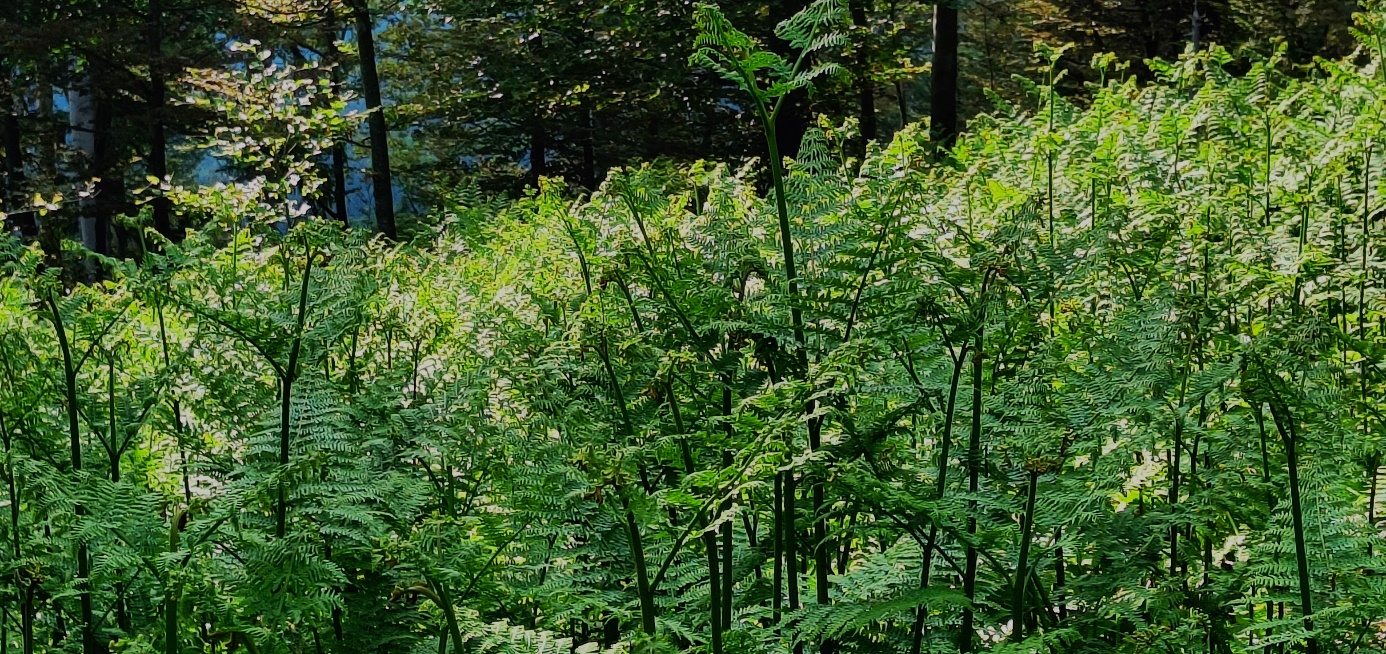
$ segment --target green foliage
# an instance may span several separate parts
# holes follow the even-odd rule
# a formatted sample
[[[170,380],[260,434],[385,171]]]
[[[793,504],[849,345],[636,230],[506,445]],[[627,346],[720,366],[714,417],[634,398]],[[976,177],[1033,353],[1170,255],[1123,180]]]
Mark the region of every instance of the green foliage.
[[[1381,62],[1366,39],[1363,55],[1287,76],[1278,57],[1250,62],[1242,76],[1218,48],[1151,65],[1159,84],[1107,78],[1084,109],[1058,95],[1060,50],[1047,51],[1048,74],[1025,101],[974,122],[946,166],[933,165],[925,130],[911,126],[858,161],[838,129],[813,129],[764,194],[752,166],[650,164],[618,169],[591,196],[569,200],[554,181],[512,204],[489,201],[470,188],[453,193],[431,244],[390,244],[311,218],[272,224],[296,198],[253,181],[178,200],[220,215],[180,244],[145,235],[161,247],[138,262],[104,258],[110,282],[67,287],[36,248],[7,247],[0,289],[0,470],[6,511],[0,512],[0,644],[30,653],[116,648],[120,651],[385,652],[917,652],[1374,651],[1382,649],[1386,568],[1380,522],[1382,287],[1379,214],[1386,170],[1380,149]],[[701,5],[697,62],[737,81],[756,103],[773,150],[778,103],[830,68],[815,55],[793,64]],[[840,8],[823,1],[781,25],[781,37],[810,56],[834,47]],[[1362,17],[1363,38],[1380,31],[1376,13]]]

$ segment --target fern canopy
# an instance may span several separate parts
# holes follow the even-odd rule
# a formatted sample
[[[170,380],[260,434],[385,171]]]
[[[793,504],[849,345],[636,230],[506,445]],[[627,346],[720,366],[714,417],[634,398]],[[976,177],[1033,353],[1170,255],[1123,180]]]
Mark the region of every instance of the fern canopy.
[[[1083,108],[1055,94],[1050,73],[1029,100],[975,120],[941,164],[924,128],[910,127],[856,159],[840,128],[813,129],[766,194],[757,167],[637,165],[616,171],[591,195],[572,200],[555,181],[513,204],[460,192],[427,243],[391,244],[312,219],[281,231],[237,215],[134,261],[108,260],[110,282],[67,288],[36,250],[7,245],[0,287],[0,415],[6,507],[0,519],[0,651],[76,652],[85,638],[115,652],[588,652],[1367,652],[1386,648],[1386,565],[1380,511],[1386,347],[1381,210],[1386,191],[1380,108],[1385,97],[1377,11],[1363,14],[1359,55],[1288,76],[1278,58],[1240,64],[1216,47],[1152,66],[1160,80],[1148,85],[1108,70]],[[742,86],[773,140],[778,104],[834,69],[814,55],[843,45],[841,3],[819,0],[778,28],[794,62],[737,30],[712,4],[698,5],[697,63]]]

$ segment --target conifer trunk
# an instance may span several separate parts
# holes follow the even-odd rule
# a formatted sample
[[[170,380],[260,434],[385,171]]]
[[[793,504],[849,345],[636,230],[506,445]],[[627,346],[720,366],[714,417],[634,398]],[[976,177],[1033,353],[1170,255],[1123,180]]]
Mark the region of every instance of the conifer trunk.
[[[531,128],[529,161],[531,185],[537,188],[541,178],[549,173],[546,160],[547,148],[547,135],[542,121],[536,118]]]
[[[374,24],[367,0],[349,0],[354,15],[360,63],[360,69],[363,94],[369,114],[368,119],[372,173],[372,186],[377,231],[388,239],[395,240],[397,236],[387,124],[384,114],[373,33]]]
[[[79,74],[67,91],[70,139],[71,147],[81,155],[82,176],[88,179],[97,176],[99,161],[97,100],[93,92],[91,75],[88,70]],[[97,199],[89,196],[81,199],[79,203],[78,232],[83,246],[94,252],[101,252],[106,226],[100,218]],[[96,269],[94,263],[88,262],[85,275],[89,281],[96,279]]]
[[[874,81],[871,74],[871,62],[869,48],[870,26],[867,20],[867,13],[870,9],[870,0],[851,0],[850,11],[853,23],[858,33],[855,56],[856,72],[856,90],[858,98],[859,127],[861,136],[861,147],[860,154],[864,157],[867,143],[878,139],[878,123],[876,115]]]
[[[933,20],[934,50],[933,70],[931,76],[931,132],[933,140],[942,148],[950,148],[959,131],[957,106],[958,90],[958,12],[955,0],[939,0],[935,6]]]
[[[6,212],[17,212],[22,205],[22,187],[24,179],[24,156],[20,118],[22,95],[18,91],[12,64],[8,61],[0,61],[0,66],[4,67],[3,86],[0,86],[0,103],[3,103],[3,141],[0,145],[4,147],[3,171],[4,175],[3,194],[0,194],[0,206]]]
[[[147,21],[150,76],[150,86],[148,100],[149,128],[149,153],[147,163],[148,174],[163,180],[167,174],[167,147],[164,122],[166,88],[162,52],[162,0],[149,0]],[[151,202],[154,229],[166,238],[174,239],[171,217],[171,201],[160,193]]]

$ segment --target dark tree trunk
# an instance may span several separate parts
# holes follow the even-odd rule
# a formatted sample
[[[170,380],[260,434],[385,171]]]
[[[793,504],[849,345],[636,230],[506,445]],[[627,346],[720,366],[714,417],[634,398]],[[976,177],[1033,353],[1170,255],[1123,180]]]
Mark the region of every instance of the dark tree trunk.
[[[859,124],[861,135],[860,155],[864,157],[867,144],[878,138],[878,124],[875,108],[875,95],[874,82],[872,78],[869,48],[870,27],[867,21],[867,13],[870,9],[870,0],[852,0],[850,10],[853,23],[857,30],[859,39],[856,45],[856,68],[855,75],[859,106]]]
[[[122,173],[118,164],[113,139],[114,115],[110,101],[98,95],[96,99],[96,165],[95,176],[100,179],[96,186],[95,210],[96,216],[95,253],[108,256],[116,253],[112,241],[112,232],[115,225],[115,216],[126,209],[125,192]]]
[[[954,0],[943,0],[935,5],[933,26],[934,42],[934,57],[931,81],[931,134],[934,141],[944,148],[950,148],[958,133],[958,11]]]
[[[901,80],[897,79],[894,83],[894,88],[899,112],[900,122],[900,128],[902,129],[909,124],[909,114],[904,84]],[[898,2],[892,2],[890,6],[890,18],[892,25],[898,21]],[[898,47],[898,35],[896,46]]]
[[[582,144],[583,155],[582,178],[581,182],[584,188],[590,191],[595,190],[598,184],[595,151],[595,118],[592,111],[588,108],[586,115],[585,133]]]
[[[40,92],[36,94],[36,115],[38,122],[43,128],[35,131],[38,138],[36,150],[36,169],[39,175],[52,179],[56,177],[56,141],[64,136],[61,129],[52,129],[53,107],[52,87],[46,84],[38,84]],[[62,269],[61,239],[67,228],[65,221],[68,211],[49,212],[46,216],[36,216],[35,220],[38,224],[38,242],[44,253],[43,266]],[[41,92],[44,88],[51,89],[48,93]]]
[[[149,175],[164,180],[167,174],[167,148],[164,124],[166,88],[162,57],[162,13],[161,0],[149,0],[148,13],[148,45],[150,57],[150,86],[148,100],[149,124],[149,152],[147,166]],[[171,221],[171,201],[160,193],[151,203],[154,229],[166,238],[173,240],[175,236]]]
[[[331,152],[332,180],[332,192],[335,217],[342,222],[344,227],[349,227],[350,223],[347,205],[346,172],[346,162],[347,158],[345,145],[341,143],[335,143]]]
[[[793,159],[797,157],[803,138],[811,124],[811,114],[807,89],[801,89],[792,93],[784,99],[785,104],[775,124],[779,155],[784,158]],[[791,17],[810,4],[808,0],[786,0],[778,4],[779,12],[772,16],[772,24],[777,24]],[[780,39],[773,39],[773,49],[790,61],[797,59],[799,53],[794,51],[787,42]],[[805,61],[806,66],[812,62]]]
[[[334,217],[346,227],[350,226],[347,202],[346,169],[347,163],[346,143],[341,139],[336,139],[331,150],[331,194],[334,206]],[[341,31],[334,12],[330,13],[326,30],[328,42],[325,46],[330,58],[331,70],[330,76],[334,96],[340,98],[343,93],[339,53],[334,42]]]
[[[16,74],[16,62],[6,58],[0,58],[3,71],[0,75],[0,102],[5,104],[0,110],[3,114],[3,140],[0,145],[4,149],[3,168],[4,181],[0,186],[0,207],[6,212],[15,213],[21,206],[24,157],[22,147],[22,137],[19,119],[22,112],[18,82]],[[17,4],[6,3],[6,7],[0,11],[0,24],[17,25]]]
[[[4,171],[4,187],[3,206],[10,211],[16,211],[21,205],[18,199],[22,197],[22,185],[24,178],[24,157],[20,119],[22,96],[17,94],[10,65],[7,62],[3,64],[6,68],[6,77],[4,87],[0,92],[0,102],[6,103],[3,125]]]
[[[94,171],[97,156],[96,135],[96,103],[92,93],[90,74],[84,74],[77,78],[67,92],[70,138],[71,147],[84,159],[77,164],[83,169],[82,176],[88,177],[87,171]],[[78,220],[79,237],[85,247],[96,250],[94,199],[87,197],[80,201],[80,214]]]
[[[83,181],[100,180],[95,182],[95,195],[83,198],[79,203],[79,236],[85,248],[99,254],[109,254],[110,209],[113,203],[108,194],[117,189],[113,188],[106,169],[110,162],[109,134],[111,119],[109,110],[98,97],[93,87],[94,74],[89,68],[78,75],[67,91],[72,148],[82,155],[78,170]],[[88,281],[96,281],[101,275],[95,261],[89,259],[86,264],[85,275]]]
[[[803,139],[808,130],[810,123],[810,110],[808,104],[807,91],[799,90],[789,96],[776,125],[780,154],[783,158],[796,159]]]
[[[371,154],[373,195],[377,230],[388,239],[397,239],[386,119],[383,113],[380,83],[376,66],[376,55],[373,34],[373,22],[366,0],[350,0],[355,19],[363,93],[369,114],[368,121]]]
[[[531,184],[537,188],[540,178],[548,174],[548,169],[546,160],[547,142],[547,135],[541,119],[536,118],[530,133],[530,170]]]

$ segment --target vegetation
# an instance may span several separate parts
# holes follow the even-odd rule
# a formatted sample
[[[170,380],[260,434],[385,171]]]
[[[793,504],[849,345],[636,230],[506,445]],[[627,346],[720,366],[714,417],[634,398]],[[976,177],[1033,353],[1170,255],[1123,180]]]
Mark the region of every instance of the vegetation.
[[[240,40],[233,65],[182,77],[190,96],[149,126],[151,140],[181,112],[209,119],[205,132],[186,135],[236,173],[223,183],[151,174],[109,233],[125,245],[100,251],[58,221],[100,214],[101,194],[25,197],[40,231],[5,243],[0,287],[0,652],[258,653],[851,652],[1386,652],[1386,543],[1381,526],[1386,287],[1382,274],[1386,6],[1364,6],[1343,56],[1300,65],[1303,44],[1235,55],[1205,42],[1172,61],[1146,59],[1139,74],[1115,56],[1095,56],[1081,83],[1068,78],[1074,50],[1038,44],[1039,73],[953,134],[908,122],[884,142],[865,141],[850,118],[792,126],[807,91],[851,84],[855,5],[819,0],[779,22],[773,39],[756,37],[716,5],[697,4],[675,64],[735,91],[739,133],[757,134],[768,157],[747,163],[661,161],[616,167],[588,194],[532,168],[538,187],[508,201],[483,192],[478,181],[431,187],[438,209],[395,224],[389,157],[418,151],[384,148],[391,66],[370,66],[363,113],[325,52],[287,63],[278,47]],[[367,122],[382,233],[347,226],[344,145]],[[347,8],[366,57],[375,7],[359,0]],[[73,186],[117,194],[139,185],[122,176]],[[500,3],[441,3],[454,10],[506,12]],[[537,85],[525,101],[568,107]],[[44,154],[22,144],[5,161]],[[108,171],[116,158],[92,145]]]

